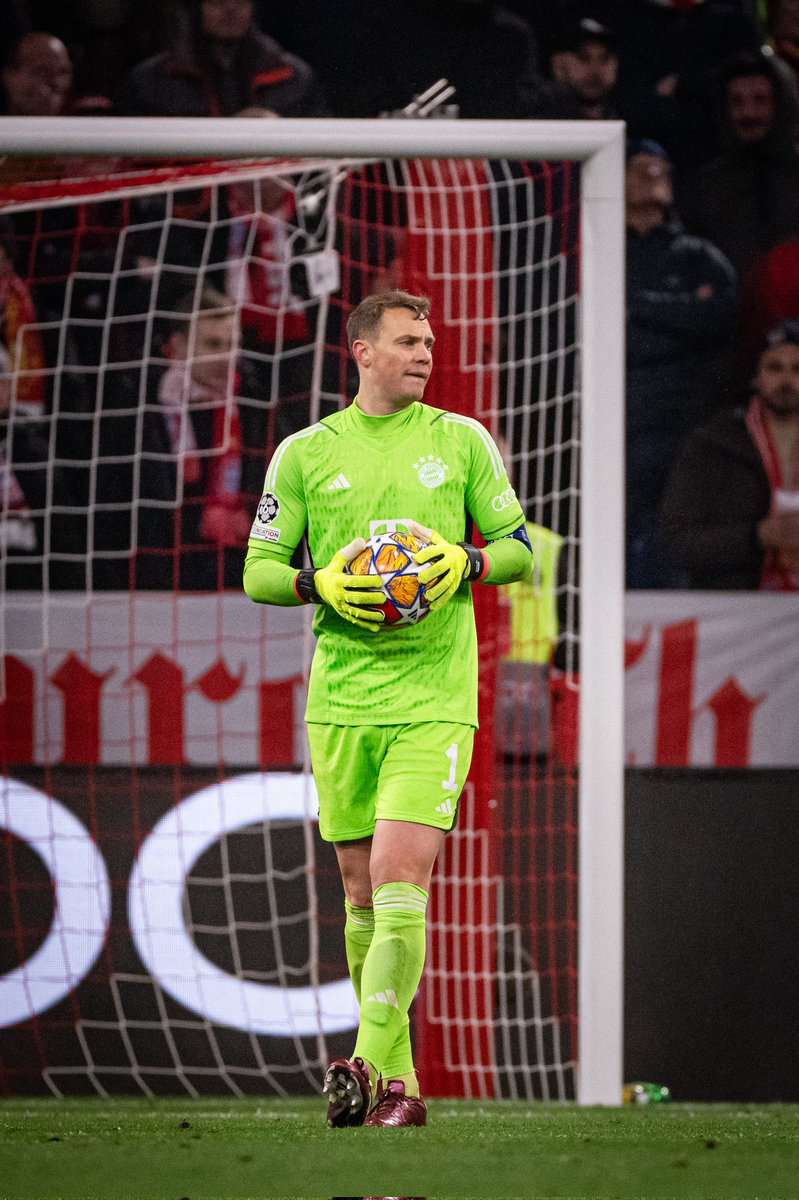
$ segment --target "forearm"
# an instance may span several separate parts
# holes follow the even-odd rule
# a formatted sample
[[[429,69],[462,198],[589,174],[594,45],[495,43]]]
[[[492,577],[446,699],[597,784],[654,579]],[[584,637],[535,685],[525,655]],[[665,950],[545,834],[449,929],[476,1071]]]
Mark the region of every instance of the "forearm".
[[[510,535],[489,543],[482,551],[489,560],[489,571],[482,576],[482,581],[492,584],[503,584],[532,579],[534,562],[532,549],[528,539]]]
[[[251,545],[248,549],[244,568],[243,583],[246,594],[255,602],[283,606],[296,606],[303,603],[295,589],[295,580],[299,572],[271,550],[264,547],[255,547]]]

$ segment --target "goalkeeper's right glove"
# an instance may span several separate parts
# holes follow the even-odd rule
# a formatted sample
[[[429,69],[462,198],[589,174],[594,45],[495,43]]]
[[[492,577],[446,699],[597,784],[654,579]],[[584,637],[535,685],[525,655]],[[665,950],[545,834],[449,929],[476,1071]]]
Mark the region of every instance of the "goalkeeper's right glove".
[[[299,597],[306,602],[322,603],[331,607],[344,619],[362,628],[377,632],[385,618],[384,613],[374,606],[382,603],[386,598],[381,577],[377,575],[353,575],[345,573],[343,568],[367,547],[364,538],[358,538],[337,552],[327,567],[316,570],[300,570],[295,581],[295,589]]]

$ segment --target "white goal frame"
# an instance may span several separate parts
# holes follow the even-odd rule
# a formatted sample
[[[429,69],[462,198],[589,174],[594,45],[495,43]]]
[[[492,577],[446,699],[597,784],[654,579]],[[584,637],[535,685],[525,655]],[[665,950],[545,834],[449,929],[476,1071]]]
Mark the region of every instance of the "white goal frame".
[[[0,118],[0,155],[140,155],[232,158],[268,157],[467,158],[581,161],[581,256],[580,627],[578,1057],[577,1103],[619,1105],[622,1099],[623,1029],[623,766],[624,317],[623,122],[284,119],[278,122],[231,118]]]

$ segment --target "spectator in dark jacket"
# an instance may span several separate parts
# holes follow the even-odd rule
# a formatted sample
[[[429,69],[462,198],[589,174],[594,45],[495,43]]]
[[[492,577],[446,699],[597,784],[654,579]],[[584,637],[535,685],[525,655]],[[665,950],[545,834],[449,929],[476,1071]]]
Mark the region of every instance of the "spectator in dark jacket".
[[[733,268],[717,248],[705,240],[687,236],[674,215],[670,163],[662,146],[645,139],[629,142],[626,172],[627,276],[627,587],[655,588],[669,585],[657,553],[657,516],[663,485],[681,442],[688,430],[705,417],[718,390],[725,340],[732,330],[736,307],[736,280]]]
[[[261,488],[265,466],[262,430],[253,428],[253,415],[239,406],[239,325],[234,306],[226,295],[207,285],[196,294],[190,290],[174,304],[161,350],[167,367],[149,378],[143,405],[136,381],[114,380],[103,401],[94,542],[98,552],[94,585],[104,588],[128,586],[133,552],[136,587],[157,589],[210,590],[240,587],[253,499]]]
[[[663,546],[676,568],[684,572],[688,586],[704,589],[749,589],[799,591],[799,321],[788,320],[770,329],[755,372],[750,405],[719,415],[696,428],[688,437],[665,490],[662,513]]]
[[[740,55],[729,62],[722,73],[720,87],[721,118],[728,148],[687,181],[677,203],[688,230],[713,240],[733,263],[742,280],[753,261],[776,245],[799,233],[799,153],[796,148],[797,110],[795,93],[786,76],[766,53]]]
[[[125,115],[225,116],[260,108],[285,116],[303,117],[327,115],[327,106],[312,68],[255,27],[253,16],[253,0],[186,0],[184,23],[171,48],[140,63],[126,76],[117,99],[117,110]]]

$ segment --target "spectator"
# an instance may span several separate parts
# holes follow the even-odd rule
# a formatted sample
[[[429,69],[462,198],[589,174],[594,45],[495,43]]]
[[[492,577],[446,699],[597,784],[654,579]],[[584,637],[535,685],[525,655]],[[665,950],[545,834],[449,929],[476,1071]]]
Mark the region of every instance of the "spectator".
[[[68,110],[73,78],[72,64],[66,46],[57,38],[45,33],[28,33],[21,37],[11,50],[0,73],[3,94],[0,104],[0,114],[12,116],[51,116],[62,115]]]
[[[245,367],[250,407],[261,423],[257,444],[263,449],[311,422],[311,386],[314,374],[316,324],[322,299],[337,287],[338,261],[335,254],[324,251],[327,235],[327,197],[323,174],[299,172],[295,177],[263,174],[258,178],[239,179],[212,192],[184,193],[184,197],[198,201],[188,213],[182,202],[174,204],[168,220],[162,197],[144,197],[135,204],[142,228],[132,231],[126,242],[126,263],[130,268],[124,290],[124,306],[143,319],[128,327],[141,332],[145,315],[151,307],[170,310],[193,280],[197,261],[205,263],[204,279],[228,295],[239,313],[241,326],[241,366]],[[336,394],[327,411],[339,408],[338,388]],[[313,272],[324,265],[323,278]]]
[[[772,58],[763,52],[738,56],[726,65],[720,77],[721,118],[728,144],[726,150],[689,179],[679,197],[679,208],[688,229],[695,234],[712,239],[732,261],[742,280],[755,259],[776,245],[799,233],[799,156],[794,141],[797,130],[796,100]]]
[[[193,289],[176,303],[162,347],[167,367],[148,382],[146,401],[141,409],[136,388],[123,380],[108,387],[102,422],[95,543],[103,553],[96,575],[97,587],[127,586],[131,550],[136,546],[135,585],[146,588],[201,590],[240,588],[250,517],[250,499],[260,491],[264,468],[264,446],[254,448],[250,457],[245,446],[246,428],[236,397],[237,383],[238,321],[229,297],[206,285],[197,295]]]
[[[654,142],[642,138],[628,143],[625,183],[627,242],[627,587],[633,589],[669,586],[657,552],[657,514],[666,477],[684,435],[711,410],[719,385],[725,340],[731,332],[736,312],[736,278],[729,261],[707,240],[687,236],[674,214],[670,160],[662,147]]]
[[[696,428],[687,439],[664,493],[662,524],[664,546],[675,566],[686,573],[690,587],[705,589],[759,589],[777,591],[799,591],[799,320],[781,321],[769,331],[755,371],[749,406],[722,413]]]
[[[170,17],[173,0],[162,0],[149,6],[146,20],[142,20],[142,7],[132,0],[63,0],[35,0],[31,6],[34,27],[47,30],[61,39],[69,49],[75,69],[75,81],[79,94],[94,97],[109,97],[115,93],[125,75],[134,65],[166,44],[165,33]]]
[[[550,64],[551,83],[537,116],[547,119],[612,119],[617,116],[612,99],[618,75],[618,59],[612,34],[607,27],[590,18],[583,18],[564,25],[554,41]]]
[[[184,18],[169,48],[135,66],[124,81],[117,99],[118,110],[126,115],[228,116],[254,107],[294,117],[327,115],[327,107],[313,69],[304,61],[291,54],[255,26],[253,0],[186,0]]]
[[[750,381],[767,330],[784,319],[799,317],[799,235],[779,244],[754,262],[748,273],[741,299],[741,317],[739,334],[736,340],[736,380]]]
[[[12,359],[0,342],[0,589],[19,590],[63,589],[81,587],[85,582],[80,562],[81,540],[80,519],[63,470],[51,457],[47,432],[39,420],[16,401]]]
[[[108,97],[76,95],[73,88],[73,66],[67,47],[60,39],[48,33],[27,33],[13,45],[0,72],[0,115],[42,117],[72,115],[104,115],[111,109]],[[54,179],[68,174],[81,175],[109,169],[108,159],[104,160],[101,169],[96,166],[98,160],[20,155],[0,157],[0,180],[6,184],[43,178]]]
[[[621,116],[627,121],[629,137],[650,136],[668,150],[678,182],[718,153],[718,135],[713,119],[713,81],[720,65],[733,55],[758,48],[762,39],[756,22],[737,0],[607,0],[598,10],[616,35],[620,72],[615,99]]]
[[[224,289],[240,310],[243,348],[252,365],[257,394],[268,402],[272,415],[272,430],[264,430],[263,446],[268,440],[274,444],[310,423],[310,387],[313,374],[314,343],[310,326],[319,301],[307,297],[307,281],[301,257],[310,247],[297,210],[298,192],[267,176],[258,181],[241,181],[228,186],[226,200],[232,219],[225,228],[220,257],[224,262]]]

